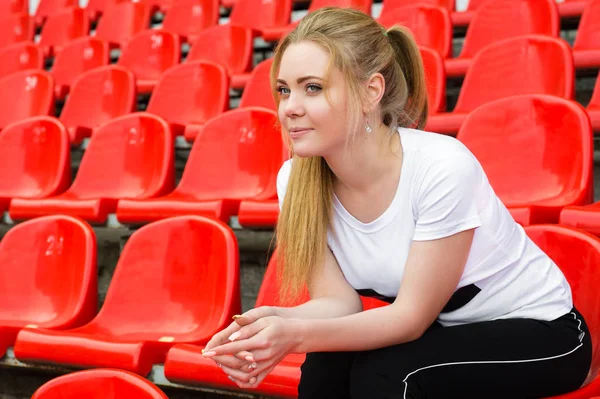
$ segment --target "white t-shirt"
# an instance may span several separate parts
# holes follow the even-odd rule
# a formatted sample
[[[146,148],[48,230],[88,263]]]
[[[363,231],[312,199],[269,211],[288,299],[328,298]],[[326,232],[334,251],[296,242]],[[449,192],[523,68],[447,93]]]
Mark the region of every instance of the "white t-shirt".
[[[403,152],[402,170],[397,192],[388,209],[373,222],[363,223],[352,216],[334,195],[333,204],[333,230],[328,233],[328,244],[334,254],[347,281],[355,290],[372,290],[385,297],[396,297],[402,278],[411,242],[439,239],[476,227],[470,253],[457,289],[474,284],[480,291],[465,305],[453,311],[439,314],[438,322],[447,326],[505,318],[531,318],[550,321],[568,313],[573,307],[570,287],[563,274],[553,261],[529,239],[522,227],[514,221],[507,209],[495,194],[480,164],[471,152],[460,142],[452,137],[410,129],[399,129]],[[279,170],[277,184],[280,207],[284,198],[292,162],[288,160]]]

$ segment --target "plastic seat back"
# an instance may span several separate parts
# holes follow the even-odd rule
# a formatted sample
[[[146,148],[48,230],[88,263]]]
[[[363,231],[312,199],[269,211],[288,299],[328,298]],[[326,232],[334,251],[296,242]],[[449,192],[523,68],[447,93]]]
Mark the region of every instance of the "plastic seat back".
[[[409,6],[390,8],[384,8],[384,10],[378,19],[379,23],[386,27],[390,27],[397,24],[404,26],[411,30],[417,43],[421,46],[435,50],[444,58],[450,57],[451,53],[452,31],[452,25],[449,13],[447,9],[439,6],[427,5],[418,3]]]
[[[386,13],[391,10],[400,7],[416,5],[417,1],[413,0],[383,0],[382,16],[385,9]],[[455,0],[418,0],[419,4],[425,5],[438,6],[445,8],[449,11],[454,11],[455,7]]]
[[[209,119],[224,111],[228,106],[229,96],[228,79],[226,70],[218,64],[202,61],[194,61],[175,66],[164,73],[154,90],[146,111],[160,116],[172,124],[185,125],[191,123],[203,124]]]
[[[23,120],[7,126],[0,135],[0,197],[15,198],[42,198],[59,194],[69,187],[71,179],[70,144],[66,130],[60,122],[53,117],[41,116]]]
[[[28,1],[22,0],[2,0],[0,3],[0,15],[4,16],[12,14],[28,13]]]
[[[89,19],[85,9],[75,8],[69,8],[51,15],[47,18],[42,31],[39,46],[43,48],[47,54],[53,54],[60,51],[67,43],[84,36],[88,35],[90,29],[89,24]]]
[[[134,111],[136,98],[135,79],[133,75],[128,69],[115,65],[108,65],[91,70],[80,75],[73,84],[70,96],[68,97],[60,116],[60,120],[68,130],[72,141],[77,141],[75,130],[80,126],[90,129],[96,129],[112,119]]]
[[[151,30],[147,30],[138,34],[131,39],[124,48],[119,59],[118,65],[124,66],[130,69],[134,74],[137,80],[158,80],[164,71],[179,63],[180,55],[180,42],[177,35],[165,31]]]
[[[5,14],[0,14],[0,48],[16,43],[33,40],[35,24],[30,16],[26,13],[9,15]]]
[[[329,6],[345,8],[354,8],[359,10],[369,15],[371,15],[372,0],[312,0],[309,7],[308,12],[312,12],[325,7]]]
[[[95,369],[75,372],[61,376],[51,380],[40,387],[33,395],[31,399],[77,399],[81,398],[92,399],[169,399],[166,395],[155,385],[147,379],[126,371],[109,369]]]
[[[577,32],[577,35],[573,46],[574,50],[600,50],[600,0],[591,0],[586,7],[580,21]]]
[[[600,293],[598,289],[600,282],[600,239],[580,230],[564,226],[552,225],[537,225],[524,228],[528,235],[560,268],[570,284],[572,292],[574,305],[583,316],[590,331],[592,342],[592,361],[590,375],[597,375],[600,370],[600,311]]]
[[[53,86],[53,79],[49,74],[41,70],[31,70],[31,69],[11,74],[0,79],[0,109],[0,129],[4,128],[7,124],[33,116],[49,115],[52,110],[54,105]]]
[[[96,37],[105,40],[114,45],[124,45],[136,34],[148,28],[150,23],[149,7],[143,2],[132,2],[124,1],[111,4],[106,8],[103,16],[98,23],[96,31]]]
[[[78,0],[40,0],[37,8],[35,14],[36,24],[41,25],[49,15],[56,13],[66,8],[74,7],[78,7]]]
[[[502,98],[514,95],[527,94],[548,94],[565,98],[572,98],[574,91],[574,70],[572,53],[568,45],[563,40],[545,36],[531,35],[506,40],[492,44],[484,49],[475,57],[471,66],[467,72],[454,112],[459,113],[469,112],[482,104]]]
[[[242,94],[239,106],[240,108],[247,107],[262,107],[275,110],[275,102],[274,100],[270,82],[270,71],[273,59],[271,58],[260,63],[254,67],[249,80]]]
[[[592,193],[593,137],[588,117],[582,107],[575,102],[551,96],[530,96],[526,95],[507,98],[484,105],[472,112],[464,122],[457,136],[473,153],[481,163],[493,188],[505,205],[512,206],[535,204],[551,206],[567,205],[589,201]]]
[[[179,35],[191,43],[195,42],[198,36],[203,30],[216,25],[219,18],[219,0],[175,0],[172,5],[169,11],[165,16],[163,22],[163,30]]]
[[[489,0],[480,6],[469,26],[460,56],[471,58],[488,45],[505,39],[532,34],[548,35],[558,37],[560,26],[560,21],[555,0],[505,0],[501,1]]]
[[[145,113],[136,113],[113,119],[100,127],[93,135],[83,157],[76,177],[68,192],[80,198],[145,198],[165,194],[173,187],[174,141],[169,127],[161,118]]]
[[[439,53],[428,48],[420,47],[420,52],[422,59],[425,74],[430,112],[433,113],[444,110],[446,106],[446,79],[443,60]]]
[[[290,21],[292,5],[290,0],[269,1],[263,0],[236,0],[235,4],[230,15],[230,24],[252,29],[259,31],[266,28],[272,28],[287,25]]]
[[[236,238],[232,230],[220,221],[194,216],[184,216],[166,219],[146,225],[135,232],[126,243],[112,278],[103,307],[93,323],[99,328],[125,339],[130,333],[138,339],[157,340],[162,337],[192,341],[198,339],[196,334],[201,331],[221,330],[230,323],[233,309],[239,307],[239,258]]]
[[[187,61],[201,61],[199,60],[211,61],[223,65],[227,70],[230,76],[237,74],[243,73],[250,70],[252,65],[253,47],[253,34],[251,29],[229,25],[218,25],[207,29],[199,33],[196,41],[189,51]],[[218,47],[218,51],[214,50]]]
[[[26,42],[22,42],[5,47],[0,50],[0,78],[11,74],[15,72],[31,69],[43,69],[44,65],[44,56],[42,51],[39,47],[32,43]]]
[[[19,326],[23,327],[28,324],[34,324],[40,327],[64,329],[76,327],[90,320],[96,312],[97,294],[96,243],[94,233],[90,226],[81,220],[66,216],[56,215],[33,219],[15,226],[7,232],[0,244],[0,325]]]

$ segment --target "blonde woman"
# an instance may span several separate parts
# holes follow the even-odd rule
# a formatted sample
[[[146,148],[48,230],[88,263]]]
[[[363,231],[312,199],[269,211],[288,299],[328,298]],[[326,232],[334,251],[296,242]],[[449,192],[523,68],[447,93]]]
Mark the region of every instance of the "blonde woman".
[[[214,359],[239,387],[255,388],[283,357],[290,353],[307,353],[299,388],[299,399],[458,398],[537,398],[560,394],[579,388],[586,380],[591,360],[591,341],[585,322],[573,305],[570,286],[557,266],[526,235],[494,193],[480,164],[464,145],[453,138],[422,131],[427,118],[427,103],[423,69],[417,45],[406,31],[397,27],[386,31],[369,16],[349,9],[326,8],[307,15],[293,32],[281,41],[274,56],[272,80],[280,121],[294,157],[283,165],[277,178],[281,212],[277,230],[277,243],[282,269],[282,294],[293,297],[307,285],[311,300],[293,308],[262,307],[248,311],[209,342],[203,355]],[[390,303],[387,307],[363,311],[359,295],[375,296]]]

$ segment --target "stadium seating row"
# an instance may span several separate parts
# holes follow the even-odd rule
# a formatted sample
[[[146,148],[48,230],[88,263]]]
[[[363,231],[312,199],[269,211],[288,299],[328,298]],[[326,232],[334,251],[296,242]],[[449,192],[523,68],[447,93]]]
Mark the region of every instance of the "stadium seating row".
[[[193,216],[176,217],[148,224],[135,232],[124,247],[101,310],[96,315],[96,244],[93,229],[83,221],[67,216],[47,216],[22,223],[9,230],[0,244],[0,356],[13,344],[15,358],[26,363],[45,363],[82,368],[104,367],[123,369],[146,377],[154,364],[165,363],[165,376],[172,382],[238,389],[213,362],[200,355],[202,347],[213,334],[223,328],[240,309],[238,247],[232,230],[219,221]],[[593,337],[593,376],[597,373],[600,363],[600,297],[597,286],[600,276],[600,239],[582,231],[565,226],[539,225],[526,227],[527,233],[562,269],[573,288],[574,303],[585,317]],[[289,354],[258,387],[258,394],[294,398],[304,354]],[[275,306],[281,304],[277,293],[276,260],[276,254],[271,259],[255,306]],[[600,394],[600,379],[596,378],[591,384],[575,393],[560,397],[574,399]],[[372,298],[363,298],[363,309],[386,305]],[[305,295],[295,302],[300,304],[307,299]]]

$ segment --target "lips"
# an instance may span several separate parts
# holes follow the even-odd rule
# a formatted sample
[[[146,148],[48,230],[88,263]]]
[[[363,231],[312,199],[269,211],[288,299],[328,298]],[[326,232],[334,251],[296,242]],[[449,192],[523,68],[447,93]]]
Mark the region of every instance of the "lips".
[[[289,131],[290,137],[293,139],[299,138],[312,131],[314,129],[308,128],[291,128]]]

